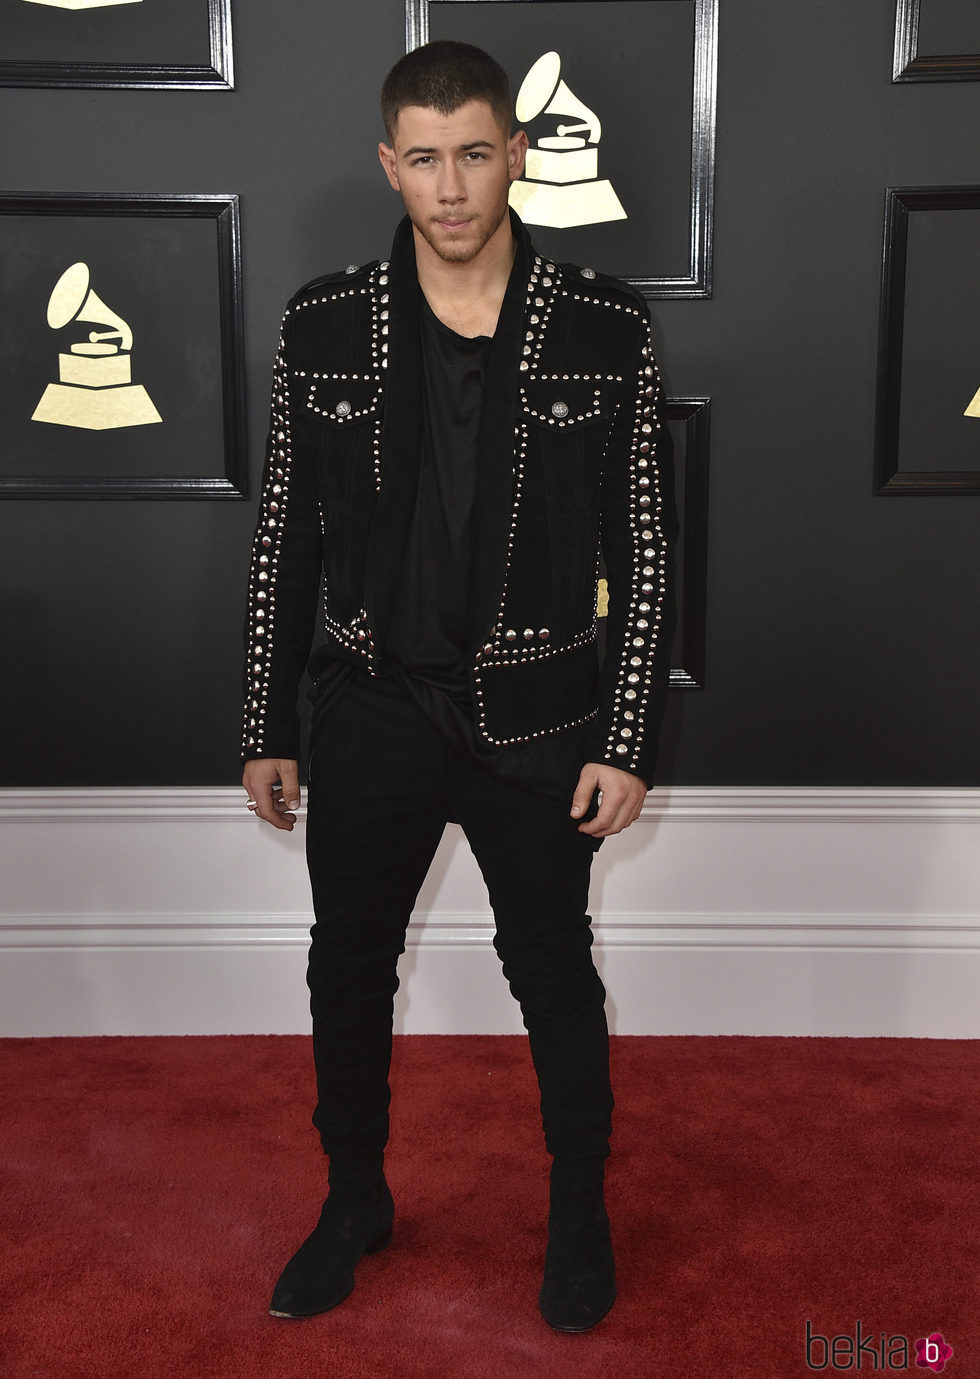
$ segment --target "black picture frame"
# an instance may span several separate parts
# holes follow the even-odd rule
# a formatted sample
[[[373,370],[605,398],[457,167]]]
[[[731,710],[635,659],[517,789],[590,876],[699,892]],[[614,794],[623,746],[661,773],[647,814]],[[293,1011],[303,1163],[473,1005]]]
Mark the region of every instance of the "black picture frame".
[[[931,286],[927,294],[927,309],[916,310],[919,335],[930,329],[944,333],[944,348],[937,348],[930,340],[911,340],[906,299],[909,295],[910,217],[974,211],[980,228],[980,186],[886,188],[879,319],[874,469],[875,495],[960,495],[980,493],[980,469],[927,467],[921,464],[923,442],[918,440],[920,465],[902,463],[908,443],[903,444],[903,406],[906,412],[905,425],[918,436],[928,433],[931,444],[942,443],[942,422],[926,412],[919,398],[923,387],[935,389],[936,396],[944,396],[953,357],[966,356],[967,364],[962,375],[956,374],[956,397],[969,405],[971,389],[980,386],[980,355],[973,357],[968,339],[961,350],[950,351],[947,338],[961,315],[965,337],[973,330],[980,301],[974,272],[947,281],[946,293]],[[950,450],[963,449],[961,420],[976,428],[975,443],[971,433],[964,446],[980,443],[980,418],[958,418],[956,432],[952,430],[953,403],[943,409]],[[930,256],[930,271],[940,277],[954,274],[963,254],[941,252],[941,248]],[[916,400],[908,400],[909,384],[903,388],[904,365],[914,348]],[[975,300],[968,297],[967,286],[972,283]]]
[[[0,457],[0,499],[243,499],[248,496],[239,201],[237,194],[68,195],[0,193],[0,255],[8,260],[0,284],[0,359],[7,385],[0,397],[0,422],[6,438]],[[112,421],[112,429],[86,429],[74,422],[46,425],[51,418],[30,415],[36,398],[38,413],[60,368],[59,336],[80,322],[113,324],[136,310],[142,347],[135,391],[145,394],[162,425]],[[78,308],[62,329],[52,329],[47,295],[70,266],[86,268],[95,302]],[[109,239],[113,252],[95,249]],[[87,260],[77,265],[80,246]],[[82,394],[108,390],[78,388]]]
[[[923,2],[927,5],[941,3],[941,0],[896,0],[896,17],[892,79],[894,83],[931,81],[980,80],[980,53],[919,54],[920,20],[920,8]]]
[[[90,37],[77,60],[12,59],[4,54],[4,39],[0,35],[0,86],[56,88],[85,88],[233,90],[234,82],[231,0],[197,0],[207,24],[208,55],[206,60],[192,61],[199,41],[187,34],[187,61],[156,61],[152,53],[153,34],[146,35],[147,61],[92,59]],[[32,17],[39,30],[39,39],[44,36],[43,26],[51,24],[51,15],[35,4]],[[172,9],[168,22],[180,24]],[[133,39],[138,49],[141,36],[137,33]],[[111,6],[104,13],[108,16],[115,7]]]
[[[689,168],[689,190],[683,234],[688,265],[677,272],[659,271],[657,265],[639,265],[623,269],[597,256],[597,265],[634,285],[649,299],[686,298],[710,298],[712,291],[717,62],[718,0],[623,0],[627,3],[649,9],[653,6],[687,6],[692,12],[693,43],[689,161],[685,152],[685,169]],[[411,51],[429,40],[430,10],[434,5],[455,4],[473,10],[475,0],[406,0],[406,51]],[[525,13],[530,5],[544,5],[554,11],[554,0],[483,0],[485,4],[520,6]],[[602,0],[583,0],[582,9],[599,10]],[[636,127],[645,128],[651,123],[649,110],[643,111]],[[560,248],[552,245],[545,250],[553,256],[571,258],[575,254],[561,255]]]
[[[667,399],[665,413],[675,439],[675,483],[680,523],[680,532],[677,551],[677,601],[678,623],[670,675],[670,687],[684,690],[701,689],[705,686],[708,490],[710,439],[710,397],[687,397]],[[683,426],[683,450],[677,444],[677,433]]]

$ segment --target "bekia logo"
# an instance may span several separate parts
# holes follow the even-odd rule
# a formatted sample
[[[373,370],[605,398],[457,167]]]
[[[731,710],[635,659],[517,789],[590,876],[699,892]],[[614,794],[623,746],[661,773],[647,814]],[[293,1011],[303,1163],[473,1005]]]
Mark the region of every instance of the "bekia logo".
[[[929,1337],[916,1340],[915,1344],[917,1356],[916,1365],[937,1372],[944,1370],[947,1360],[952,1357],[953,1352],[951,1347],[946,1343],[940,1333],[934,1332]]]
[[[863,1333],[860,1321],[856,1323],[854,1336],[843,1334],[829,1337],[813,1330],[811,1322],[807,1319],[805,1335],[805,1352],[807,1368],[813,1371],[836,1371],[859,1370],[865,1365],[872,1370],[906,1370],[912,1365],[936,1373],[943,1372],[954,1351],[938,1330],[911,1343],[906,1336],[882,1334],[877,1342],[874,1332]]]

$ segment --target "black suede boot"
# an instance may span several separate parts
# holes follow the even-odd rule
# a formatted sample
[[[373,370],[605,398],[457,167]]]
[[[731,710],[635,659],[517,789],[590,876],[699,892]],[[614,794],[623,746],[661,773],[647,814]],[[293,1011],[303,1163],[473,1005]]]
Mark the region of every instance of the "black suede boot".
[[[344,1300],[354,1290],[354,1268],[364,1255],[378,1252],[390,1242],[395,1205],[383,1175],[373,1187],[353,1189],[332,1187],[323,1206],[318,1224],[286,1266],[276,1285],[270,1305],[270,1314],[278,1317],[299,1318],[312,1316],[330,1310]]]
[[[552,1171],[548,1237],[543,1284],[538,1298],[541,1315],[554,1329],[564,1332],[583,1332],[594,1326],[609,1312],[616,1298],[615,1271],[608,1217],[604,1202],[602,1175],[602,1160],[568,1171],[556,1161]]]

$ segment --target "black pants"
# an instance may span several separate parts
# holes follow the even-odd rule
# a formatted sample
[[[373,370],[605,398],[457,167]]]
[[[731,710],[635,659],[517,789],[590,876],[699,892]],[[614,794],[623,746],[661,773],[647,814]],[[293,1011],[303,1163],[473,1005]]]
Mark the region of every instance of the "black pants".
[[[314,1122],[332,1166],[342,1163],[348,1176],[377,1171],[387,1139],[393,998],[398,986],[396,970],[412,908],[448,820],[460,823],[487,884],[496,926],[494,945],[522,1012],[541,1093],[546,1149],[567,1161],[606,1156],[612,1110],[603,986],[592,961],[590,917],[586,914],[591,860],[598,845],[569,818],[570,798],[560,802],[500,779],[453,746],[404,693],[385,680],[358,680],[322,718],[311,755],[306,845],[316,914],[308,967],[318,1099]]]

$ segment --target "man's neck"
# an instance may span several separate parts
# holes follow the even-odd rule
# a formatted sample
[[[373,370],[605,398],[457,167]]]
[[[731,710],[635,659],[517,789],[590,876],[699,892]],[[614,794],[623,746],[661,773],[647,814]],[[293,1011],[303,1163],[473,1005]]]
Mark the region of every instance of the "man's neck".
[[[449,328],[466,337],[490,336],[494,333],[513,265],[517,246],[507,217],[500,230],[491,237],[475,259],[463,264],[444,261],[419,234],[415,232],[416,263],[420,287],[434,314]]]

